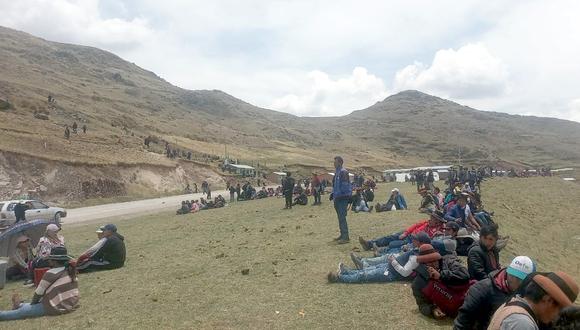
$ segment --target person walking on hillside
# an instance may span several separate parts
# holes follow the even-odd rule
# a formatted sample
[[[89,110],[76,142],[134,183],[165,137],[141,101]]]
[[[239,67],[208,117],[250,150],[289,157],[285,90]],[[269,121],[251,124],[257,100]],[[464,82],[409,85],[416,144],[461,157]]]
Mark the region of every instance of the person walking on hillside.
[[[64,137],[68,140],[70,139],[70,130],[67,124],[65,127],[64,133]]]
[[[334,201],[334,205],[338,218],[340,232],[340,236],[335,239],[338,244],[345,244],[349,242],[349,236],[347,220],[347,213],[348,205],[351,199],[352,191],[352,187],[350,182],[349,173],[343,166],[344,161],[339,155],[334,158],[335,175],[333,181],[333,189],[329,200]]]
[[[77,133],[78,126],[76,122],[77,121],[73,122],[72,129],[74,134],[78,134]]]
[[[85,123],[82,127],[83,134],[86,134],[87,130],[87,126]]]
[[[286,172],[286,177],[283,179],[282,184],[283,193],[285,198],[285,205],[284,209],[291,209],[292,207],[292,200],[295,183],[295,179],[291,177],[291,172]]]

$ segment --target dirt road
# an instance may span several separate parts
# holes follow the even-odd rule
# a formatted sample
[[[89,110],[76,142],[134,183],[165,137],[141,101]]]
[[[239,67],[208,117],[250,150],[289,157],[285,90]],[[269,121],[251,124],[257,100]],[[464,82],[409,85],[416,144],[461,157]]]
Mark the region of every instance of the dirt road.
[[[206,196],[199,193],[195,194],[189,194],[128,202],[107,204],[95,206],[72,209],[67,209],[67,217],[61,219],[64,225],[82,223],[103,219],[120,217],[118,218],[132,217],[144,214],[155,213],[171,210],[176,210],[181,206],[181,201],[185,200],[198,199]],[[229,202],[229,191],[222,190],[220,191],[212,191],[212,198],[221,194]]]

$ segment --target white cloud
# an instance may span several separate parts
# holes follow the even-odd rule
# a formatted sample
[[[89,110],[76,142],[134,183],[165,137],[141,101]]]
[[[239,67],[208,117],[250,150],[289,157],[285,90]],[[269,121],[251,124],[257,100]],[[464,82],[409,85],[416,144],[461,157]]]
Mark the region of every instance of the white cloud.
[[[0,24],[21,30],[56,41],[74,43],[99,47],[113,51],[120,51],[137,46],[151,39],[156,33],[149,27],[146,19],[137,17],[129,20],[118,18],[104,18],[99,14],[99,0],[33,0],[31,1],[0,1],[2,12],[0,16]]]
[[[435,54],[432,64],[427,66],[419,62],[404,68],[396,73],[394,84],[394,89],[398,91],[410,89],[416,89],[446,97],[458,99],[472,99],[501,96],[507,89],[508,78],[507,69],[500,59],[493,56],[483,44],[467,44],[456,51],[452,49],[440,50]]]
[[[361,67],[356,67],[349,76],[334,79],[327,74],[321,71],[312,71],[306,75],[304,83],[305,89],[301,95],[289,94],[277,99],[271,104],[271,108],[300,115],[313,116],[325,116],[344,115],[349,113],[353,110],[360,109],[368,106],[370,102],[375,102],[383,99],[388,95],[383,80],[374,75],[368,73],[366,68]]]
[[[546,1],[452,0],[429,1],[369,0],[363,3],[343,0],[248,1],[152,0],[0,0],[0,25],[22,30],[50,40],[94,46],[105,49],[158,74],[170,82],[189,89],[220,89],[255,105],[305,115],[336,115],[371,105],[389,92],[412,88],[449,98],[475,108],[513,113],[555,116],[568,119],[577,118],[569,105],[570,100],[578,98],[577,90],[580,80],[580,23],[576,16],[580,9],[580,2],[573,0]],[[350,72],[355,67],[367,68],[362,81],[357,81]]]

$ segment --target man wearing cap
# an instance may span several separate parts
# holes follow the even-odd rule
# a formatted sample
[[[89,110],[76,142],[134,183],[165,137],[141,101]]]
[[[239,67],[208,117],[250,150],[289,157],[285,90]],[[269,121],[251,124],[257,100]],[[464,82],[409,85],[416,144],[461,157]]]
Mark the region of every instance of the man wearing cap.
[[[487,328],[493,314],[502,304],[522,287],[522,284],[530,274],[536,271],[535,263],[527,256],[519,256],[514,258],[508,267],[490,273],[489,277],[473,285],[468,291],[464,302],[459,311],[454,323],[454,330],[480,329],[483,330]]]
[[[104,270],[115,269],[123,267],[125,260],[126,251],[123,236],[117,233],[117,227],[113,224],[107,224],[97,230],[99,241],[81,255],[78,259],[78,267],[79,272],[86,272],[98,270]]]
[[[423,315],[440,319],[446,316],[454,316],[463,301],[464,295],[469,286],[469,275],[467,270],[456,257],[449,255],[444,258],[429,244],[420,246],[417,261],[420,265],[416,270],[416,276],[412,284],[412,291],[420,311]],[[454,287],[453,293],[447,289],[450,287]]]
[[[437,235],[432,239],[431,244],[442,256],[450,254],[457,256],[457,251],[456,253],[457,245],[457,241],[456,237],[459,230],[459,225],[454,222],[446,222],[443,226],[443,235]]]
[[[578,285],[571,276],[563,272],[552,272],[550,273],[537,273],[533,275],[532,279],[525,289],[523,295],[517,295],[498,308],[491,320],[488,329],[492,330],[515,329],[539,329],[540,325],[545,325],[554,322],[558,317],[561,310],[565,308],[573,305],[578,296],[579,290]]]
[[[352,192],[352,186],[350,182],[349,173],[343,166],[343,158],[337,155],[334,159],[335,175],[333,181],[333,189],[329,199],[334,201],[334,207],[337,214],[339,224],[340,236],[334,240],[339,244],[345,244],[349,242],[349,234],[347,220],[347,216],[348,204],[350,203]]]
[[[425,232],[431,237],[433,237],[437,234],[443,232],[443,224],[444,220],[441,212],[436,210],[436,211],[431,212],[429,220],[425,220],[417,223],[409,227],[404,231],[399,232],[383,237],[367,241],[363,237],[359,237],[359,242],[364,250],[369,250],[374,247],[387,247],[387,250],[398,248],[406,244],[411,243],[409,236],[414,233]]]
[[[376,211],[377,212],[390,211],[394,208],[393,207],[397,210],[400,210],[407,209],[407,205],[405,199],[401,193],[400,192],[398,188],[394,188],[393,190],[392,188],[391,194],[386,204],[383,204],[377,203],[375,207]]]

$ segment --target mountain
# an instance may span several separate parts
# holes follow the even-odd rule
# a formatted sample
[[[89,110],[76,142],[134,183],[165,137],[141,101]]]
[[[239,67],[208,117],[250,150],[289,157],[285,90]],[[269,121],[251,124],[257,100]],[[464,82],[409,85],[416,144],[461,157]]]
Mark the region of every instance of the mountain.
[[[386,167],[455,163],[459,157],[467,164],[505,164],[523,166],[566,166],[580,164],[580,124],[568,121],[480,111],[416,91],[404,91],[366,108],[342,117],[322,118],[304,118],[257,107],[218,90],[186,90],[172,85],[155,74],[108,52],[91,47],[51,42],[17,31],[0,27],[0,148],[1,152],[59,163],[98,166],[153,166],[174,167],[180,162],[164,157],[165,142],[180,150],[192,151],[196,161],[226,154],[245,163],[261,164],[273,169],[288,165],[292,167],[331,167],[334,154],[344,155],[349,167],[382,169]],[[88,127],[88,134],[73,134],[69,141],[64,138],[64,127],[74,122]],[[149,150],[143,146],[143,139],[150,135],[154,141]],[[47,98],[50,93],[57,101],[49,105]]]

